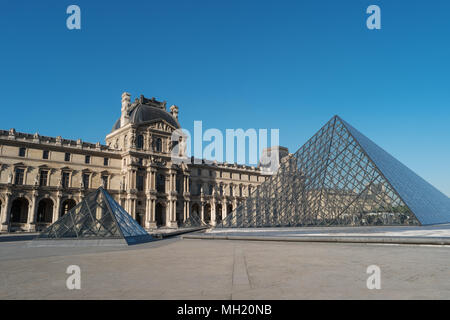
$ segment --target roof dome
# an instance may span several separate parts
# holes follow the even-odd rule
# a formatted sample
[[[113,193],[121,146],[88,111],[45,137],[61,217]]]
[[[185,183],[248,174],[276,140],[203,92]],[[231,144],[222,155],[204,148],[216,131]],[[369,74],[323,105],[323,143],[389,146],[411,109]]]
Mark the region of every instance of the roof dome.
[[[152,100],[141,97],[141,99],[133,103],[128,111],[129,121],[131,123],[137,124],[149,122],[155,122],[161,120],[165,121],[177,129],[181,127],[177,120],[170,113],[166,111],[165,102],[161,103],[153,99]],[[114,125],[112,132],[118,129],[121,127],[120,118],[119,118]]]

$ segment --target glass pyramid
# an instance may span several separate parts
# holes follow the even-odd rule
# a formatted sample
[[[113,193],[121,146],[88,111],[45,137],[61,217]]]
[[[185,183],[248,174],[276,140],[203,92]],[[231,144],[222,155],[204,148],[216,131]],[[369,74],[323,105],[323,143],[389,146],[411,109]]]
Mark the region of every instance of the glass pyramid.
[[[40,233],[36,239],[116,239],[123,239],[129,244],[149,241],[153,239],[104,189],[101,187],[94,192],[90,194],[82,201],[41,233]]]
[[[450,199],[386,152],[336,115],[318,131],[310,140],[291,156],[284,158],[277,172],[257,188],[246,201],[228,216],[217,228],[316,226],[422,225],[446,223],[450,222]]]
[[[202,222],[201,218],[198,213],[194,212],[190,212],[190,214],[189,218],[187,218],[181,226],[183,228],[201,227],[205,226],[205,227],[207,226],[206,223]]]

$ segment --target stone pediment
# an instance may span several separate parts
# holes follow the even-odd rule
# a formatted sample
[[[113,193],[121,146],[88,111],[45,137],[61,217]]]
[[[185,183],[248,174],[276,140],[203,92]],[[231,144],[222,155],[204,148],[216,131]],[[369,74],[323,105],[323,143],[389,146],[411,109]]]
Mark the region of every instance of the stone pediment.
[[[26,165],[22,162],[17,162],[19,163],[15,163],[14,166],[15,167],[26,167]]]
[[[156,120],[147,127],[150,129],[167,132],[167,133],[171,133],[177,129],[164,120]]]

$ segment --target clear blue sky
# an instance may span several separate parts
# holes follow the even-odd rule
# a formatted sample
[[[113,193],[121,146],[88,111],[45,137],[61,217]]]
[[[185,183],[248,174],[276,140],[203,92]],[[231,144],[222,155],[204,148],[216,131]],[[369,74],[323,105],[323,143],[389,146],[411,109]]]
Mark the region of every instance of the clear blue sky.
[[[0,128],[27,132],[95,142],[102,141],[120,114],[120,96],[123,91],[131,92],[133,98],[141,94],[165,100],[180,107],[180,120],[183,127],[192,130],[193,120],[203,120],[204,128],[280,128],[280,143],[295,151],[335,114],[339,115],[446,194],[450,196],[450,79],[450,1],[367,1],[363,0],[345,1],[260,1],[247,0],[133,1],[32,1],[2,0],[0,7],[0,81],[1,107]],[[366,9],[371,3],[381,6],[382,29],[371,31],[366,28]],[[81,30],[67,30],[66,25],[66,7],[71,4],[80,5],[82,15]]]

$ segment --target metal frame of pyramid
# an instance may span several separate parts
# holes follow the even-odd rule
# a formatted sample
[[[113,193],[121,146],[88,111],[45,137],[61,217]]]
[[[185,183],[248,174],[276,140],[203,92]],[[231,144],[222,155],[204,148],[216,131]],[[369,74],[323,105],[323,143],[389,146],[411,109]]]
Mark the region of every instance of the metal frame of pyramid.
[[[82,201],[51,225],[39,234],[35,240],[45,244],[50,240],[58,240],[52,244],[61,244],[60,240],[70,240],[64,244],[69,244],[74,240],[82,240],[84,245],[88,243],[97,244],[115,244],[120,243],[129,245],[139,243],[151,241],[152,237],[111,197],[107,191],[100,187],[100,188],[86,196]]]
[[[386,225],[424,225],[450,223],[450,199],[393,157],[339,117],[335,116],[296,152],[283,160],[277,172],[254,190],[250,196],[215,228],[289,227],[318,226],[363,226]]]
[[[202,221],[200,216],[199,214],[191,211],[189,217],[185,220],[181,226],[183,228],[206,227],[205,228],[207,227],[207,224]]]

